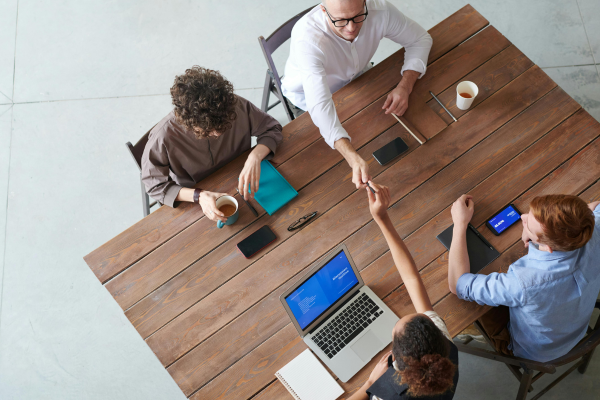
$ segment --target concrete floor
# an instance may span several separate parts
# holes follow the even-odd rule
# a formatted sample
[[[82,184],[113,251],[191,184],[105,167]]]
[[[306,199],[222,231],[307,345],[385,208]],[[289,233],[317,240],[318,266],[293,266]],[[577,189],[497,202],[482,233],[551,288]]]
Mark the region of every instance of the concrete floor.
[[[115,2],[62,0],[49,2],[26,0],[0,0],[0,399],[184,399],[182,393],[81,258],[141,218],[138,174],[123,144],[136,140],[171,109],[169,90],[175,75],[196,64],[220,70],[233,83],[239,94],[259,105],[266,67],[256,37],[269,34],[292,15],[314,4],[314,0],[293,1],[152,1],[124,0]],[[600,2],[596,0],[473,0],[471,4],[591,113],[600,120]],[[461,355],[461,380],[455,399],[509,399],[515,396],[517,384],[504,366]],[[391,0],[400,9],[428,29],[467,3],[459,0]],[[596,354],[586,375],[574,374],[543,398],[556,399],[576,394],[579,400],[600,397],[600,354]],[[378,62],[399,48],[395,43],[383,41],[373,61]],[[275,57],[281,68],[287,56],[286,47]],[[274,109],[273,114],[285,123],[282,110]]]

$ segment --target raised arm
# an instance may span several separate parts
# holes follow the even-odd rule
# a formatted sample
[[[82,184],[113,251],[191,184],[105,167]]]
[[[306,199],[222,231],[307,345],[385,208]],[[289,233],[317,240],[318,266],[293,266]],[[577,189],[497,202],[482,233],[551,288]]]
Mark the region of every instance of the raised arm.
[[[370,182],[369,183],[375,192],[374,195],[367,187],[366,189],[368,194],[370,211],[373,216],[375,221],[379,226],[388,244],[395,264],[408,292],[412,302],[417,312],[420,313],[433,310],[431,303],[415,263],[409,251],[395,229],[389,217],[387,211],[390,201],[389,188]]]
[[[470,272],[470,263],[467,250],[466,231],[474,211],[474,203],[471,196],[463,195],[453,204],[451,211],[454,224],[453,232],[453,236],[449,253],[448,272],[448,280],[450,292],[457,294],[457,283],[460,277],[464,274]]]

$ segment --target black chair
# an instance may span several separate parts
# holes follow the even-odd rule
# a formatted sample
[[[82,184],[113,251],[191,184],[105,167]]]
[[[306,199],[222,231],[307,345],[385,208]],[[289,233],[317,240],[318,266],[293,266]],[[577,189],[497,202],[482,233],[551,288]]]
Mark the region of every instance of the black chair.
[[[520,381],[520,385],[517,396],[517,400],[526,400],[527,394],[533,390],[532,384],[545,374],[554,374],[557,367],[563,366],[576,360],[579,360],[560,376],[553,381],[530,400],[536,400],[549,391],[553,387],[576,369],[582,374],[585,373],[596,347],[600,345],[600,316],[595,324],[594,328],[588,327],[588,331],[585,337],[569,352],[565,355],[556,359],[546,362],[537,362],[512,356],[509,356],[493,351],[475,348],[464,344],[455,343],[460,351],[466,353],[500,362],[505,363],[514,376]],[[488,343],[493,348],[491,341],[479,323],[475,322],[474,324],[481,333]],[[600,301],[597,301],[595,307],[600,309]]]
[[[312,6],[293,17],[281,26],[266,39],[262,35],[258,39],[268,66],[265,81],[261,108],[263,112],[267,112],[279,104],[282,104],[288,117],[290,122],[295,118],[293,113],[285,100],[281,90],[281,81],[272,58],[272,54],[285,42],[290,38],[292,29],[298,20],[316,6]],[[269,100],[271,92],[277,97],[277,101],[269,106]]]
[[[141,160],[146,144],[148,141],[149,134],[152,129],[151,129],[133,146],[130,141],[125,144],[139,169],[140,173],[140,179],[142,196],[143,214],[144,218],[149,214],[152,207],[157,204],[162,205],[156,201],[150,202],[150,198],[146,192],[144,184],[141,179]]]

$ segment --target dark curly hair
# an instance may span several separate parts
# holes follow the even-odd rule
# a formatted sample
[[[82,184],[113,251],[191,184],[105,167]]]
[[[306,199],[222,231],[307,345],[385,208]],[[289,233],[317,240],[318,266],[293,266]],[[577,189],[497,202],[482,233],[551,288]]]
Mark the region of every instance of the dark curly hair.
[[[450,345],[441,331],[427,316],[420,314],[413,317],[404,327],[404,331],[394,334],[392,352],[399,368],[400,382],[408,385],[408,393],[413,396],[432,396],[442,394],[453,387],[453,380],[456,367],[449,359]]]
[[[214,133],[221,134],[231,128],[232,122],[236,117],[235,109],[236,97],[233,92],[233,85],[228,81],[217,71],[193,65],[192,69],[187,69],[184,75],[176,76],[174,83],[170,90],[172,102],[175,107],[174,111],[178,121],[187,128],[193,131],[198,139],[205,138]]]

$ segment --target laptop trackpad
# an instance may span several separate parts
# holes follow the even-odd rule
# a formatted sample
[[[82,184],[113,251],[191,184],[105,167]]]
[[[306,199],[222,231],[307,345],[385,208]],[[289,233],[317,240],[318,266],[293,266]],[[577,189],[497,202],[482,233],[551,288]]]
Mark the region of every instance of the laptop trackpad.
[[[365,362],[367,362],[374,357],[383,346],[383,344],[371,330],[368,330],[358,341],[351,346],[352,350]]]

